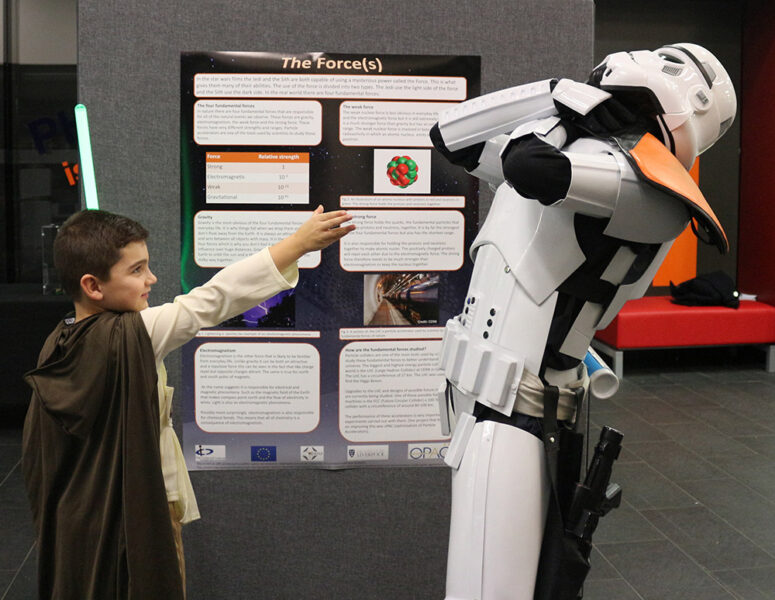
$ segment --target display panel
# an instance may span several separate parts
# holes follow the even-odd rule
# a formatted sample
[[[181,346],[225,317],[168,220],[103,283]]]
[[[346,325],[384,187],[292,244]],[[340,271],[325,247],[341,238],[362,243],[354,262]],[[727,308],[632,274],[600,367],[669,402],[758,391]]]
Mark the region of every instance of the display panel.
[[[440,464],[448,442],[440,429],[437,390],[444,381],[436,363],[445,321],[460,311],[472,267],[467,252],[478,228],[478,184],[435,154],[428,133],[442,109],[480,94],[479,57],[434,56],[196,52],[181,55],[181,272],[184,292],[207,281],[217,270],[291,234],[320,203],[327,211],[347,208],[357,228],[339,243],[301,258],[299,286],[200,334],[183,348],[183,447],[189,469],[246,468],[306,465],[328,467],[395,464]]]

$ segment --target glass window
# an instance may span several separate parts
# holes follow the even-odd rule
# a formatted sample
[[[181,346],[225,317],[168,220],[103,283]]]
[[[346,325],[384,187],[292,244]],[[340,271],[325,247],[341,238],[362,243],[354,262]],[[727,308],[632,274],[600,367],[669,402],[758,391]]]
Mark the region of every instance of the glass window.
[[[19,283],[38,284],[42,282],[42,227],[62,222],[80,207],[78,181],[78,153],[73,109],[77,98],[76,65],[59,63],[74,63],[75,7],[74,0],[54,4],[49,0],[33,0],[23,3],[3,2],[3,57],[0,132],[3,142],[0,171],[0,283]]]

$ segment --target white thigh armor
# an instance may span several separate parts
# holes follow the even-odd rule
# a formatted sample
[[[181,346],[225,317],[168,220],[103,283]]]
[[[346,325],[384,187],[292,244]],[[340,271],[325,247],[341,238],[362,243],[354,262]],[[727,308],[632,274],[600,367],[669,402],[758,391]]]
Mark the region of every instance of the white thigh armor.
[[[534,576],[537,567],[549,492],[549,482],[544,460],[543,443],[534,436],[514,427],[490,421],[476,423],[469,440],[467,451],[459,469],[452,474],[452,512],[446,588],[446,600],[466,600],[488,598],[510,598],[529,599],[533,598]]]

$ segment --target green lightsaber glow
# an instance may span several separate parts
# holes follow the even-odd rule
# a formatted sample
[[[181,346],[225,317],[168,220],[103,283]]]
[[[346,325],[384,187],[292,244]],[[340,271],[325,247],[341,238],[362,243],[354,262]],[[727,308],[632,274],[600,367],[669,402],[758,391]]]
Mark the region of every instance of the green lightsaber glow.
[[[80,175],[87,209],[92,210],[99,209],[99,206],[93,162],[87,113],[86,107],[82,104],[77,104],[74,110],[76,123],[80,161]]]

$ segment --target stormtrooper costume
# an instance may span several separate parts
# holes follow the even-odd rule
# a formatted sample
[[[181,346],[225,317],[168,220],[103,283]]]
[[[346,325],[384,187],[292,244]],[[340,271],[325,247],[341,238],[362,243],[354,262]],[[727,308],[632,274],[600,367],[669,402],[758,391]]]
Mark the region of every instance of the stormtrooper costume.
[[[611,53],[592,73],[588,85],[561,78],[522,85],[469,100],[444,112],[430,134],[436,148],[452,161],[498,189],[489,214],[471,248],[474,269],[462,313],[447,322],[440,361],[448,383],[443,395],[448,410],[442,416],[454,431],[446,460],[452,468],[452,507],[446,587],[447,600],[533,599],[550,490],[541,431],[544,385],[559,387],[558,421],[575,421],[578,392],[587,382],[583,361],[595,331],[607,326],[627,300],[643,296],[674,240],[691,221],[697,235],[725,251],[728,246],[722,227],[687,172],[699,154],[711,146],[730,126],[736,111],[736,97],[726,70],[710,52],[694,44],[677,44],[652,51]]]

